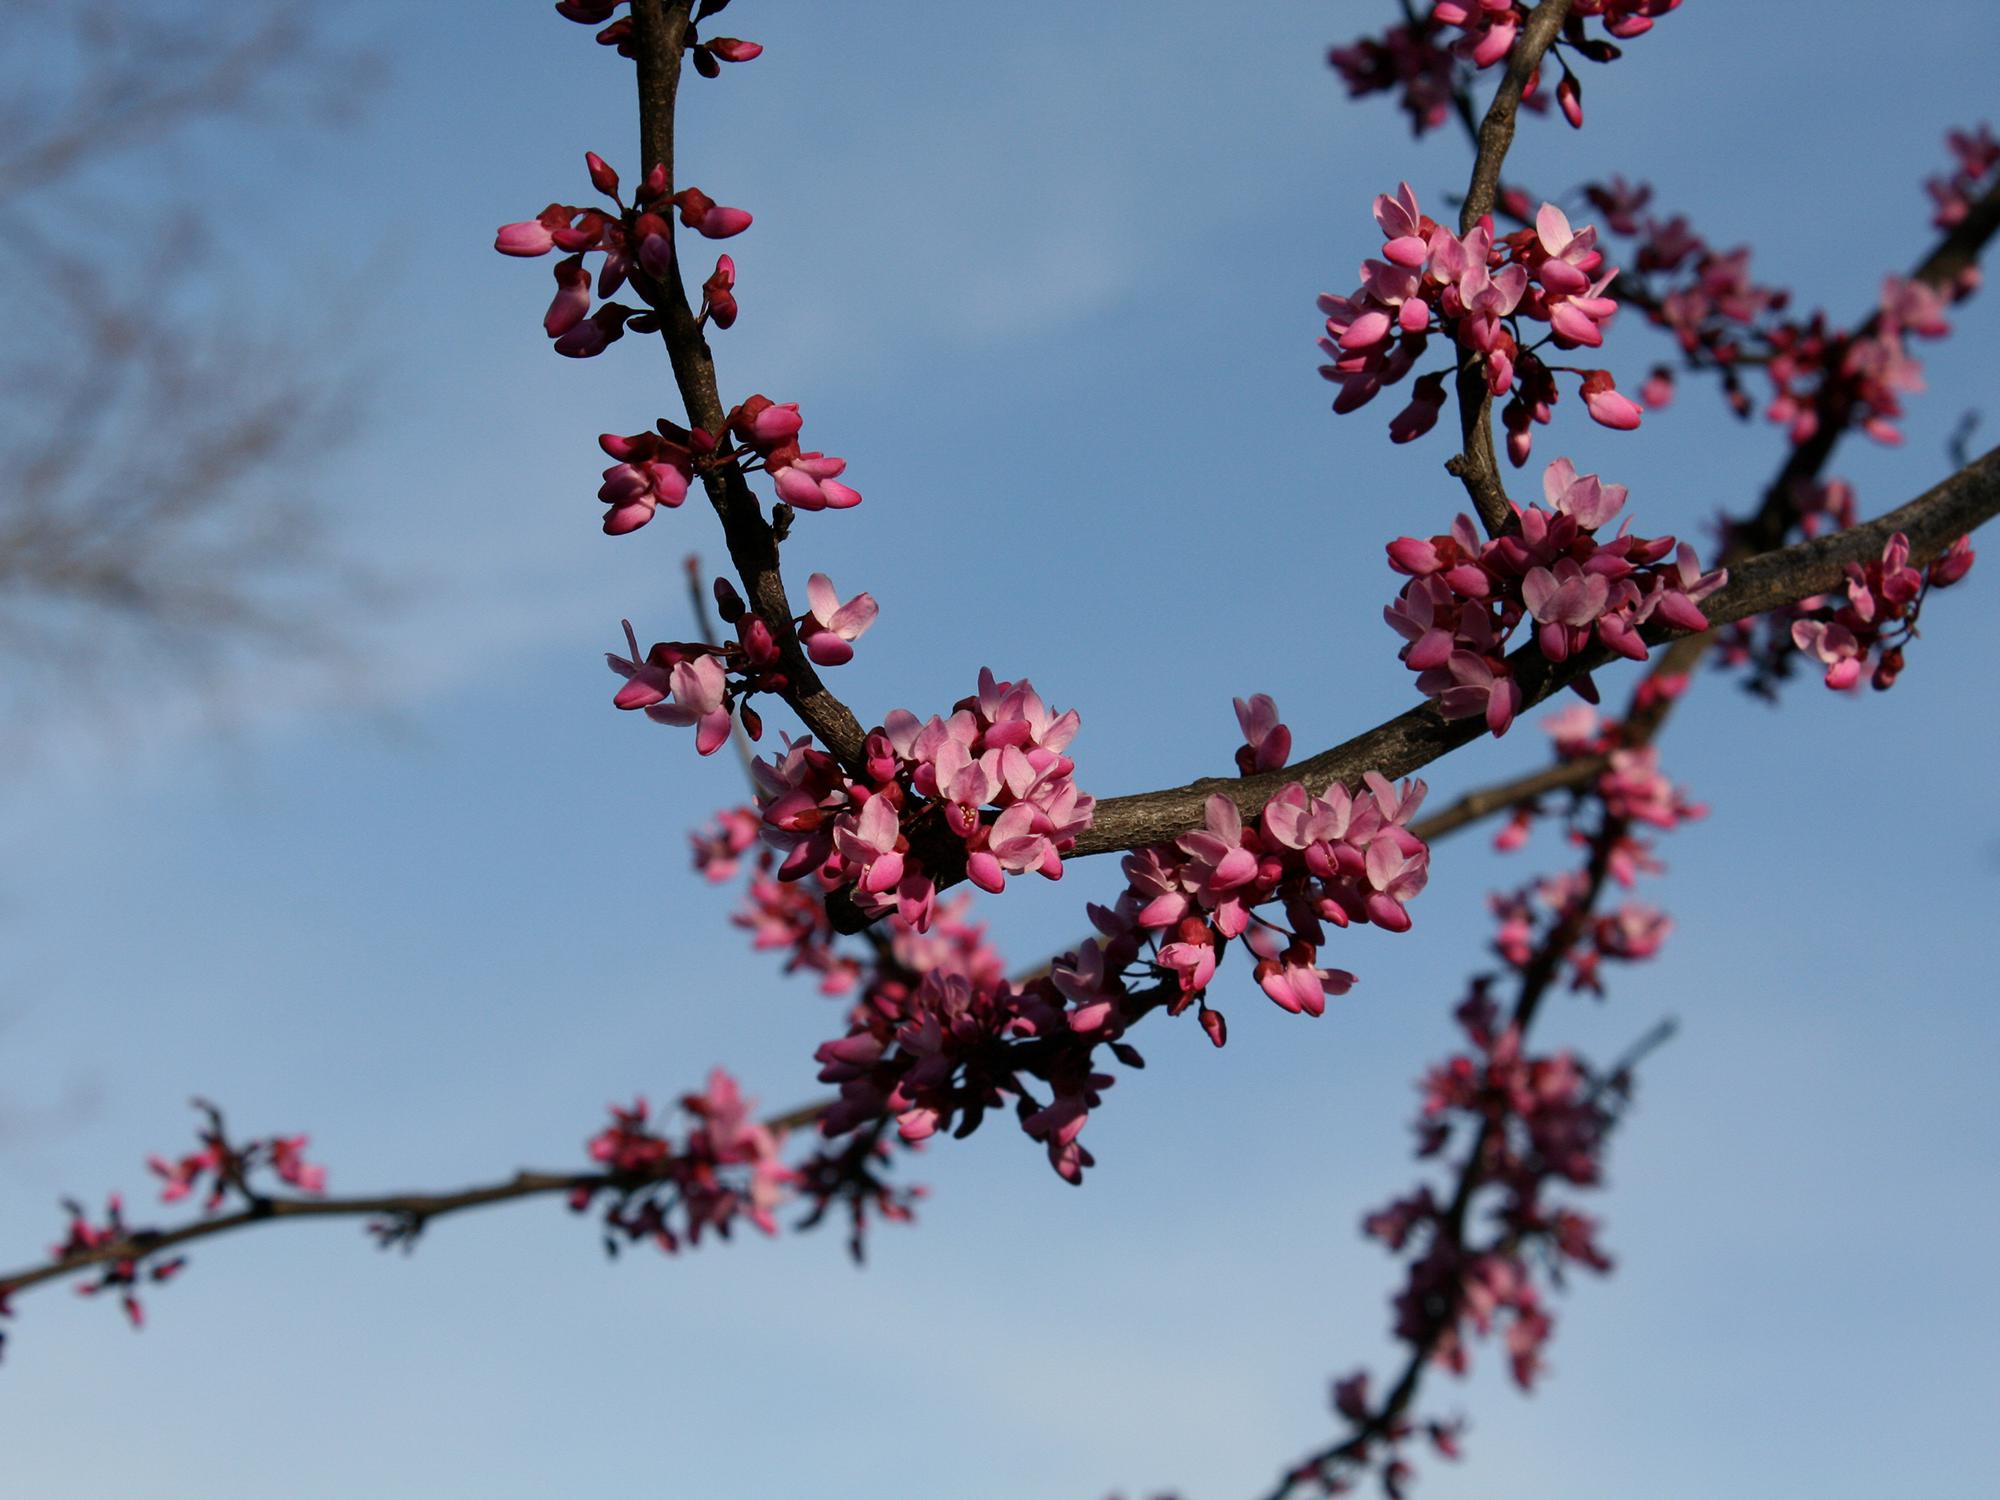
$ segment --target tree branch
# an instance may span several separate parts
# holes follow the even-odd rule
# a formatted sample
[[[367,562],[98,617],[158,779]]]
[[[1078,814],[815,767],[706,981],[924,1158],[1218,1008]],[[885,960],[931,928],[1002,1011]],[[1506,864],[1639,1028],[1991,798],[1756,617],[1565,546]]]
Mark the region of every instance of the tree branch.
[[[254,1194],[239,1181],[236,1186],[250,1202],[235,1212],[205,1218],[167,1230],[141,1230],[93,1249],[0,1275],[0,1308],[13,1293],[73,1275],[92,1267],[124,1261],[137,1261],[172,1248],[259,1225],[298,1220],[364,1217],[389,1219],[421,1228],[435,1220],[475,1208],[529,1198],[582,1191],[631,1190],[669,1179],[668,1169],[655,1174],[590,1172],[568,1173],[523,1169],[500,1181],[449,1191],[429,1191],[348,1197]],[[815,1123],[834,1101],[823,1100],[765,1118],[762,1125],[778,1135]]]
[[[722,525],[727,546],[749,603],[773,635],[788,684],[782,696],[818,739],[853,775],[861,772],[865,731],[850,709],[827,689],[799,644],[779,564],[779,532],[766,518],[738,465],[726,464],[702,471],[703,486]],[[692,0],[632,0],[635,26],[643,172],[663,166],[669,195],[676,191],[674,156],[674,108]],[[725,417],[711,351],[687,297],[678,260],[678,230],[669,224],[675,247],[674,263],[664,278],[661,333],[691,425],[715,435],[725,456],[728,451]]]
[[[1448,1292],[1411,1348],[1394,1385],[1361,1428],[1289,1469],[1269,1500],[1285,1500],[1300,1483],[1343,1462],[1359,1462],[1411,1407],[1444,1334],[1458,1323],[1458,1307],[1464,1296],[1464,1281],[1453,1278]],[[1525,1041],[1566,956],[1585,933],[1609,873],[1612,852],[1629,827],[1623,819],[1606,817],[1592,838],[1582,891],[1527,958],[1508,1024]],[[1481,1124],[1463,1163],[1437,1236],[1464,1255],[1467,1223],[1472,1215],[1472,1199],[1486,1183],[1486,1160],[1504,1127],[1504,1118],[1489,1116]]]
[[[1355,786],[1370,769],[1393,778],[1406,775],[1487,733],[1482,719],[1445,720],[1434,705],[1427,702],[1319,754],[1282,769],[1245,778],[1208,777],[1179,787],[1100,801],[1091,827],[1078,837],[1075,855],[1084,856],[1134,848],[1172,838],[1202,825],[1206,799],[1217,792],[1232,798],[1246,819],[1255,817],[1271,797],[1292,781],[1320,787],[1336,780]],[[1897,510],[1849,530],[1750,558],[1733,571],[1730,583],[1702,603],[1712,627],[1749,617],[1840,586],[1845,564],[1877,557],[1888,537],[1899,529],[1909,535],[1913,565],[1927,562],[1952,541],[2000,513],[2000,449],[1994,450]],[[1586,673],[1615,659],[1600,646],[1555,666],[1530,641],[1507,659],[1528,707],[1544,700]],[[1687,637],[1655,620],[1642,633],[1654,645]]]
[[[1799,488],[1818,478],[1847,428],[1845,414],[1822,405],[1819,423],[1810,439],[1793,447],[1764,493],[1757,513],[1730,526],[1730,541],[1720,560],[1724,567],[1740,569],[1758,547],[1777,547],[1796,523]],[[1468,794],[1451,807],[1412,827],[1417,836],[1432,840],[1542,794],[1590,783],[1609,763],[1603,756],[1566,761]],[[1957,225],[1953,226],[1910,272],[1910,279],[1946,293],[1977,262],[1986,244],[2000,231],[2000,179],[1996,181]],[[1643,745],[1655,738],[1672,712],[1677,699],[1659,694],[1643,705],[1635,704],[1624,720],[1627,744]],[[1652,667],[1650,678],[1692,672],[1715,642],[1713,632],[1676,640]],[[1879,324],[1879,312],[1863,321],[1856,337],[1870,334]]]
[[[1572,0],[1542,0],[1529,17],[1513,47],[1506,73],[1477,131],[1477,152],[1467,193],[1460,213],[1460,235],[1468,234],[1494,208],[1499,189],[1502,166],[1514,136],[1519,105],[1528,85],[1568,14]],[[1462,450],[1445,468],[1461,481],[1489,536],[1497,536],[1515,527],[1514,513],[1501,477],[1491,430],[1491,393],[1486,383],[1484,357],[1461,349],[1455,383],[1461,422]]]

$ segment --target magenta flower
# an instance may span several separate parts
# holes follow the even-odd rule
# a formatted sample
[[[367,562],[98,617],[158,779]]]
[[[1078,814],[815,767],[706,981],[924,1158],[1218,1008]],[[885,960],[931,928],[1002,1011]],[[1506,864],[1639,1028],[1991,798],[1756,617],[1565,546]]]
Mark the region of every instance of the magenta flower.
[[[1277,705],[1268,694],[1255,694],[1249,700],[1237,699],[1232,700],[1239,726],[1247,744],[1236,752],[1237,765],[1244,775],[1279,769],[1287,763],[1292,747],[1292,733],[1279,719]]]
[[[678,192],[671,201],[678,211],[682,223],[707,238],[720,239],[740,234],[750,226],[753,217],[744,210],[721,206],[697,188],[689,187]]]
[[[727,742],[731,729],[731,715],[726,703],[726,679],[722,665],[714,656],[705,654],[678,662],[670,669],[668,687],[671,700],[648,705],[643,711],[656,722],[678,726],[694,725],[697,730],[697,751],[706,757]]]
[[[1573,518],[1583,531],[1593,531],[1609,522],[1622,507],[1629,494],[1627,486],[1601,483],[1597,474],[1578,476],[1572,461],[1559,457],[1546,468],[1543,479],[1543,492],[1552,510]]]
[[[676,508],[684,501],[693,472],[693,457],[686,445],[667,435],[668,424],[662,422],[659,431],[628,435],[602,433],[598,439],[601,450],[618,462],[603,471],[597,497],[611,507],[602,524],[607,535],[622,535],[649,523],[658,507]]]
[[[770,469],[779,498],[799,510],[845,509],[858,504],[862,497],[856,490],[835,481],[846,468],[845,460],[814,452],[800,454],[785,465]]]
[[[1454,651],[1447,662],[1452,684],[1438,695],[1439,706],[1447,720],[1483,716],[1491,732],[1498,736],[1504,734],[1522,705],[1520,689],[1503,665],[1497,670],[1487,657],[1467,651]]]
[[[537,219],[504,225],[497,231],[495,247],[501,254],[532,259],[549,253],[555,246],[552,228],[545,215]],[[561,222],[568,223],[566,215]]]
[[[732,326],[738,315],[738,303],[734,294],[735,282],[735,264],[732,257],[725,254],[719,256],[715,269],[703,284],[702,314],[718,328],[726,330]]]
[[[1543,654],[1551,661],[1562,661],[1588,643],[1593,623],[1604,613],[1612,585],[1602,574],[1586,574],[1576,562],[1566,557],[1558,560],[1553,569],[1538,567],[1530,570],[1521,583],[1522,597],[1534,619],[1543,625],[1537,636]]]
[[[1581,394],[1590,416],[1602,425],[1618,430],[1636,429],[1641,423],[1643,412],[1639,405],[1616,391],[1611,375],[1607,371],[1597,370],[1586,373],[1581,388]]]
[[[860,637],[876,619],[879,606],[870,594],[862,592],[843,604],[826,574],[814,573],[809,577],[807,589],[811,612],[800,621],[800,637],[809,657],[817,664],[830,667],[843,664],[853,658],[852,642]]]

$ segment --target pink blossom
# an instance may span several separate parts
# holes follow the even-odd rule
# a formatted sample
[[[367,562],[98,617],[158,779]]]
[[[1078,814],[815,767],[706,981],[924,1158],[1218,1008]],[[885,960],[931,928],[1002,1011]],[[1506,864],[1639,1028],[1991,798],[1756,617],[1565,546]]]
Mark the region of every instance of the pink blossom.
[[[1468,651],[1454,651],[1446,663],[1453,684],[1439,695],[1439,706],[1447,720],[1483,716],[1489,729],[1497,736],[1504,734],[1522,705],[1522,696],[1510,673],[1496,669],[1488,658]]]
[[[726,680],[722,666],[713,655],[702,654],[676,663],[670,670],[668,690],[672,700],[648,705],[643,711],[656,722],[678,726],[694,725],[697,730],[696,750],[705,756],[713,753],[728,741],[732,720],[726,700]]]
[[[1629,430],[1639,427],[1644,413],[1639,405],[1616,391],[1611,375],[1602,369],[1586,373],[1580,392],[1590,416],[1602,425],[1618,430]]]
[[[718,257],[715,269],[703,284],[703,313],[717,328],[726,330],[732,326],[738,315],[738,304],[734,294],[735,280],[735,264],[732,257],[725,254]]]
[[[716,239],[728,238],[741,233],[750,226],[753,217],[744,210],[721,206],[697,188],[690,187],[677,192],[672,200],[684,226],[694,229],[705,238]]]
[[[862,498],[858,492],[835,480],[847,467],[844,460],[817,453],[802,453],[790,463],[771,470],[779,498],[795,508],[802,510],[846,509],[859,503]]]
[[[1255,694],[1249,700],[1237,699],[1232,700],[1238,723],[1247,744],[1237,750],[1236,759],[1239,768],[1245,776],[1283,768],[1291,754],[1292,732],[1280,721],[1275,701],[1267,694]]]
[[[1583,531],[1594,531],[1609,522],[1623,506],[1629,494],[1627,486],[1602,483],[1596,474],[1579,476],[1569,458],[1558,458],[1544,470],[1543,492],[1551,508],[1557,513],[1571,516]]]
[[[624,535],[650,522],[658,507],[676,508],[684,501],[693,472],[693,457],[687,445],[665,434],[669,424],[661,422],[662,432],[644,432],[628,436],[610,433],[600,434],[599,447],[617,462],[603,471],[598,498],[611,506],[602,526],[607,535]]]
[[[817,664],[832,667],[853,659],[852,642],[860,637],[876,619],[879,606],[870,594],[862,592],[843,604],[826,574],[814,573],[808,579],[808,596],[812,610],[800,623],[801,640],[810,658]]]

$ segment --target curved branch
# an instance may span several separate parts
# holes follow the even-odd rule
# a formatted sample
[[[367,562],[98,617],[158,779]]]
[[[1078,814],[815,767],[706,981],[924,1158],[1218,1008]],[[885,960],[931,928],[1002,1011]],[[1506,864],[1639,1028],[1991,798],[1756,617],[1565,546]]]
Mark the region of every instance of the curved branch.
[[[1371,769],[1393,778],[1405,775],[1487,733],[1481,719],[1447,720],[1428,702],[1321,753],[1280,770],[1243,778],[1205,778],[1180,787],[1104,800],[1098,804],[1092,826],[1077,838],[1076,856],[1135,848],[1177,836],[1202,825],[1206,799],[1217,792],[1231,797],[1246,818],[1255,817],[1277,792],[1295,780],[1321,786],[1335,780],[1355,785]],[[1752,558],[1736,567],[1727,586],[1703,602],[1711,626],[1726,624],[1836,588],[1844,581],[1844,565],[1878,556],[1887,538],[1899,529],[1909,535],[1913,563],[1928,562],[1954,540],[2000,513],[2000,451],[1999,447],[1905,505],[1861,526]],[[1508,657],[1527,707],[1540,702],[1614,657],[1600,647],[1555,666],[1531,642]],[[1689,634],[1653,623],[1643,634],[1651,644],[1690,639]]]

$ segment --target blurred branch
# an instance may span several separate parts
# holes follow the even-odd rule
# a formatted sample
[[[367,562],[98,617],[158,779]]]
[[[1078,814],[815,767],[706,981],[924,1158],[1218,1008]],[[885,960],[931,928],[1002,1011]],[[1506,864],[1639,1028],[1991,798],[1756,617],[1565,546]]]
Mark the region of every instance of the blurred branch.
[[[16,291],[16,335],[0,358],[0,660],[8,669],[4,708],[17,722],[36,667],[76,694],[92,672],[157,689],[165,679],[206,679],[260,657],[331,661],[342,609],[383,600],[382,585],[331,546],[309,507],[309,475],[354,423],[357,388],[341,379],[311,329],[293,315],[265,330],[245,309],[244,278],[215,251],[202,227],[222,217],[185,163],[171,171],[154,160],[217,122],[289,125],[336,111],[370,80],[371,59],[328,39],[324,7],[291,0],[226,17],[190,6],[131,0],[86,6],[0,0],[0,29],[8,39],[0,86],[0,268]]]

